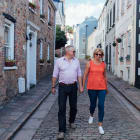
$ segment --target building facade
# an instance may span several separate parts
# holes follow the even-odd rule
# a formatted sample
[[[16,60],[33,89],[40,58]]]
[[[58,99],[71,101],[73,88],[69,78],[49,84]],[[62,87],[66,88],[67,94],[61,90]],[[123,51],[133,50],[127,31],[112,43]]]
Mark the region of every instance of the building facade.
[[[88,42],[88,38],[95,29],[97,26],[97,19],[93,17],[87,17],[84,22],[78,25],[77,26],[74,34],[77,36],[73,38],[77,40],[74,41],[76,46],[75,47],[77,51],[76,54],[77,52],[76,56],[77,54],[78,58],[82,59],[85,58],[86,54],[87,56]]]
[[[49,73],[53,67],[54,55],[54,42],[55,12],[56,8],[51,0],[42,0],[38,1],[34,0],[16,0],[12,1],[0,1],[0,31],[1,31],[0,36],[0,92],[0,103],[15,96],[19,93],[22,93],[28,90],[33,86],[37,84],[37,83],[41,78]]]
[[[56,13],[56,24],[61,26],[62,30],[66,29],[65,28],[65,0],[53,0],[53,1],[55,5],[57,10]]]

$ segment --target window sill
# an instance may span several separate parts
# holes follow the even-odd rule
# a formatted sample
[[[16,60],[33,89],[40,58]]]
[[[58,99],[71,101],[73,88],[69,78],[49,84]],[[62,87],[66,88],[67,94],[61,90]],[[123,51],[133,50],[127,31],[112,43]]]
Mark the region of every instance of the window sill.
[[[52,30],[52,27],[48,25],[48,28]]]
[[[32,13],[37,14],[35,10],[33,8],[29,7],[29,9]]]
[[[4,67],[4,70],[17,70],[18,69],[17,66],[12,66],[14,67]]]
[[[40,18],[40,21],[43,23],[45,23],[45,20],[42,18]]]
[[[40,66],[44,66],[45,64],[44,63],[40,63]]]

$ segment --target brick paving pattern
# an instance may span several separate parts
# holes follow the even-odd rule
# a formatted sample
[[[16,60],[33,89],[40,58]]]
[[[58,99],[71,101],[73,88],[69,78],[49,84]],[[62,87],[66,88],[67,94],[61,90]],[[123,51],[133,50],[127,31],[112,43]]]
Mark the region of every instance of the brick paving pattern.
[[[140,140],[140,124],[129,110],[124,106],[117,101],[111,93],[107,96],[105,106],[105,112],[104,125],[105,135],[101,136],[98,132],[97,118],[97,110],[96,108],[94,123],[91,125],[88,124],[89,112],[89,100],[88,95],[84,93],[84,94],[79,96],[78,101],[78,112],[77,117],[75,122],[77,126],[76,130],[70,130],[68,126],[67,127],[67,131],[65,140]],[[40,127],[36,132],[36,133],[32,139],[33,140],[56,140],[56,138],[58,131],[58,121],[57,117],[58,107],[58,103],[56,102],[47,116],[45,117],[43,122]],[[67,122],[68,120],[68,112],[69,108],[67,106]]]

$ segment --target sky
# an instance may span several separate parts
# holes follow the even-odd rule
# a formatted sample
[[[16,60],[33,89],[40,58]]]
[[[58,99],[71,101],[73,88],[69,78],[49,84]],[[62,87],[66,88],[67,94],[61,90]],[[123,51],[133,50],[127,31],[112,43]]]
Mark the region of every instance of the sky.
[[[94,16],[94,17],[98,19],[100,15],[106,0],[66,0],[66,25],[70,25],[71,26],[82,23],[86,17]]]

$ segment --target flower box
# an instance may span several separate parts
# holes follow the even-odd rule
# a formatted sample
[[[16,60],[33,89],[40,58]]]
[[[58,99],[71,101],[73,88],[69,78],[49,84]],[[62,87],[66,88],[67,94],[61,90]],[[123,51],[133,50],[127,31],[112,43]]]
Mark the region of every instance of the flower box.
[[[31,9],[36,9],[36,5],[34,3],[30,2],[29,3],[29,7],[33,8]]]
[[[44,19],[46,17],[44,16],[46,15],[42,14],[41,13],[40,18]]]
[[[5,63],[6,68],[7,67],[11,67],[16,66],[16,60],[6,60]]]

